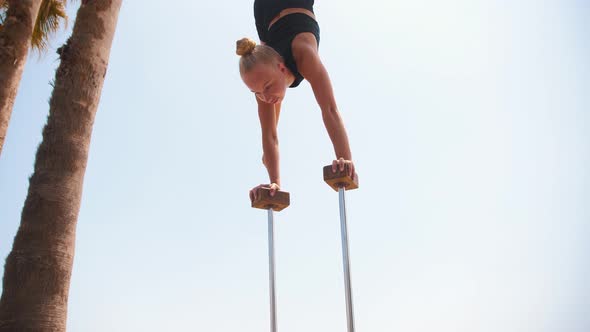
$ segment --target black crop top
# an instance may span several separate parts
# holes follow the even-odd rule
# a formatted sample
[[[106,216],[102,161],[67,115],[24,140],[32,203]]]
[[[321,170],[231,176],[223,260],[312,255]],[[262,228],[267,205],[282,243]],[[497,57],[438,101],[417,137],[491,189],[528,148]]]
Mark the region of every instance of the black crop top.
[[[314,0],[255,0],[254,6],[254,10],[256,25],[260,40],[275,50],[283,57],[286,67],[290,69],[296,79],[290,87],[295,88],[302,82],[304,78],[298,71],[292,52],[291,45],[293,40],[297,34],[305,32],[310,32],[314,34],[319,46],[319,26],[315,20],[306,14],[298,13],[289,14],[281,18],[274,23],[270,29],[268,28],[269,22],[281,12],[284,8],[304,8],[313,12],[313,8]]]

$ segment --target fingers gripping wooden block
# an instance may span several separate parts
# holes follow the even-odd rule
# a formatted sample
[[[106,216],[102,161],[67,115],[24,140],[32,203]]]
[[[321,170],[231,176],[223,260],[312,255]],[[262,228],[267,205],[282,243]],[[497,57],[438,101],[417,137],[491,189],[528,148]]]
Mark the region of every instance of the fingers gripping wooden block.
[[[336,191],[338,191],[339,187],[343,187],[347,190],[352,190],[358,188],[358,176],[355,172],[352,177],[347,175],[348,173],[349,166],[350,165],[346,164],[343,171],[337,168],[336,173],[332,172],[332,165],[324,166],[323,171],[324,181],[331,187]]]
[[[258,188],[257,193],[256,199],[252,201],[252,207],[266,210],[271,209],[278,212],[284,209],[290,205],[290,195],[288,192],[280,191],[276,191],[274,197],[270,195],[270,189],[266,188]]]

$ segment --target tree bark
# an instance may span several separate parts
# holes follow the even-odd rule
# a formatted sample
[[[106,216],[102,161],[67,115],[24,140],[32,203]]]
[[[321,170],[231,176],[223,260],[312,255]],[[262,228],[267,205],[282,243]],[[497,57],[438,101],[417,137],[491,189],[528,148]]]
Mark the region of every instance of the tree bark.
[[[42,0],[8,0],[9,6],[3,28],[0,32],[0,154],[1,154],[15,99],[26,61],[30,45],[31,38],[35,22]]]
[[[50,112],[36,156],[34,172],[30,179],[29,189],[22,213],[20,226],[5,264],[2,296],[0,300],[0,331],[66,331],[67,305],[74,254],[76,225],[79,211],[93,125],[107,68],[110,51],[122,0],[83,0],[77,16],[72,36],[58,51],[61,62],[56,74],[55,85],[50,102]]]

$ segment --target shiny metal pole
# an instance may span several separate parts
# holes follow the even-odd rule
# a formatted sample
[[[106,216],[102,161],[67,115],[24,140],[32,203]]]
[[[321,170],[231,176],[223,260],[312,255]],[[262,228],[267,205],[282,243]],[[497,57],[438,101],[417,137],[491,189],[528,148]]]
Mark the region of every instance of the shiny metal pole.
[[[275,280],[274,227],[274,212],[283,210],[290,205],[290,193],[278,190],[272,196],[270,188],[261,187],[257,189],[257,194],[255,195],[250,194],[251,203],[253,208],[263,209],[267,210],[268,216],[268,242],[269,264],[269,280],[270,316],[270,328],[271,332],[277,332],[276,305]]]
[[[341,228],[342,248],[344,272],[345,289],[346,299],[347,321],[347,332],[355,332],[354,321],[351,280],[350,273],[350,265],[349,252],[348,237],[346,215],[345,192],[345,188],[341,186],[338,190],[339,194],[340,217],[341,223]]]
[[[271,332],[277,332],[276,313],[275,283],[275,267],[274,244],[274,226],[273,209],[269,207],[268,212],[268,231],[269,253],[269,266],[270,296],[270,322]]]

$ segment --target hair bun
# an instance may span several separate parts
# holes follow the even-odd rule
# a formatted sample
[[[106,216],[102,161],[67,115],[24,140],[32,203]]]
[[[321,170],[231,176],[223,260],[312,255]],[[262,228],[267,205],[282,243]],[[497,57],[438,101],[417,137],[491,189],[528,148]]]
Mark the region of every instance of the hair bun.
[[[248,55],[252,53],[256,46],[256,42],[254,40],[247,38],[242,38],[236,42],[236,54],[240,56],[243,56]]]

